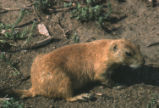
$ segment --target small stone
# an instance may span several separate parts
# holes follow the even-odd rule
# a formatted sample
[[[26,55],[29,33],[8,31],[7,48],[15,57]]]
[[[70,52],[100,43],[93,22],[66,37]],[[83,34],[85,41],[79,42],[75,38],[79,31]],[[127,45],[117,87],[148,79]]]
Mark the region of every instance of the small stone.
[[[3,29],[1,32],[3,34],[7,31]]]
[[[97,96],[102,96],[104,94],[100,93],[96,93]]]
[[[50,36],[50,35],[45,25],[43,24],[38,24],[38,29],[39,33],[45,36]]]

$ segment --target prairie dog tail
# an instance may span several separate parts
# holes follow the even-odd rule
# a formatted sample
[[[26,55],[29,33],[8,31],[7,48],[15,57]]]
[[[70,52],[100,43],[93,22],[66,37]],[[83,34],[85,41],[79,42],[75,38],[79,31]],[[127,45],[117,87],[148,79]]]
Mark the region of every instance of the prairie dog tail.
[[[24,90],[14,89],[10,92],[13,92],[11,93],[21,98],[33,97],[33,95],[31,91],[31,89],[27,90]]]

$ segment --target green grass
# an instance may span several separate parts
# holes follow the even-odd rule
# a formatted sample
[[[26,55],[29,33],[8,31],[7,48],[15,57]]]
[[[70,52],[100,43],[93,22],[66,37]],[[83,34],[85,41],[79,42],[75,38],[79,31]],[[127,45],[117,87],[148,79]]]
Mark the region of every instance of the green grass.
[[[15,30],[15,27],[21,22],[24,17],[26,13],[26,11],[22,9],[20,12],[18,19],[14,22],[16,23],[10,24],[6,24],[0,23],[0,31],[4,30],[8,31],[4,33],[4,37],[7,39],[16,40],[17,39],[21,39],[25,37],[23,36],[25,36],[23,32],[18,32],[20,31]]]
[[[34,6],[36,10],[46,13],[47,13],[47,10],[52,7],[55,3],[55,0],[35,0],[34,2]]]
[[[11,99],[3,102],[1,108],[24,108],[24,105],[23,104],[18,102],[18,101],[13,98],[11,98]]]
[[[32,38],[32,36],[33,36],[37,25],[37,21],[33,21],[32,25],[29,29],[29,27],[18,28],[17,30],[18,23],[19,25],[20,21],[21,23],[26,14],[28,14],[28,12],[27,11],[22,9],[19,14],[19,16],[15,22],[16,23],[10,24],[5,24],[1,22],[0,23],[0,47],[1,45],[4,46],[1,44],[5,44],[6,43],[11,46],[15,46],[17,44],[13,44],[18,40],[22,40],[25,41],[23,45],[22,43],[22,46],[25,44],[29,43]]]
[[[98,2],[95,0],[86,0],[86,2],[75,2],[75,6],[76,6],[75,8],[71,10],[72,18],[76,18],[78,20],[82,22],[94,21],[101,25],[102,25],[104,21],[106,21],[112,12],[111,4],[108,1],[106,8],[105,7],[103,4],[104,3]],[[68,2],[70,3],[64,3],[65,8],[66,7],[68,7],[72,6],[73,2]]]
[[[26,32],[25,36],[27,34],[28,34],[27,38],[25,42],[26,43],[27,43],[32,39],[33,33],[37,26],[37,22],[35,21],[34,21],[30,30],[27,29]],[[29,31],[29,32],[28,33],[28,31]],[[24,33],[24,32],[23,31],[23,33]]]
[[[5,24],[1,22],[0,23],[0,32],[1,32],[3,31],[1,30],[5,30],[5,31],[2,35],[2,32],[1,34],[0,37],[1,35],[4,39],[8,40],[6,39],[12,40],[25,39],[29,37],[30,38],[32,36],[33,32],[35,29],[36,25],[36,21],[34,21],[32,25],[31,30],[27,29],[29,28],[24,28],[24,30],[22,29],[18,29],[17,31],[16,27],[23,19],[27,13],[27,11],[23,9],[20,11],[20,12],[19,16],[15,22],[16,23],[10,24]]]
[[[76,32],[75,32],[72,37],[73,42],[75,43],[79,43],[80,41],[80,39]]]
[[[151,99],[147,105],[147,108],[158,108],[159,106],[159,95],[157,94],[153,94]]]
[[[4,61],[7,65],[11,67],[14,71],[12,74],[14,76],[16,76],[20,74],[20,71],[15,67],[17,66],[6,57],[5,52],[1,52],[0,55],[0,60]]]

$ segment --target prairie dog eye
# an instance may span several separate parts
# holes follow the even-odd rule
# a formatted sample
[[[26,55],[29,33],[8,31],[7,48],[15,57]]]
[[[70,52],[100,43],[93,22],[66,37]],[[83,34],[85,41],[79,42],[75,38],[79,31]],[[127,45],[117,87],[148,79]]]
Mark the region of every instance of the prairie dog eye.
[[[113,43],[110,48],[111,51],[116,52],[118,49],[118,47],[116,43]]]
[[[131,57],[132,57],[132,53],[129,52],[125,52],[126,56]]]
[[[113,47],[113,51],[116,52],[117,50],[118,49],[116,43]]]

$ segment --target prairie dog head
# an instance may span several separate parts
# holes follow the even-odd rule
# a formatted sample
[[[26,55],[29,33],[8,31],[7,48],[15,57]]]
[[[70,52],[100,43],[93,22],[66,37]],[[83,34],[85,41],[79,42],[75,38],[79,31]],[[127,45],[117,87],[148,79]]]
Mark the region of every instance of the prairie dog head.
[[[140,51],[139,47],[134,44],[131,42],[127,40],[123,39],[119,39],[119,40],[112,41],[112,43],[110,47],[111,47],[110,49],[112,53],[111,53],[112,55],[110,56],[113,56],[113,61],[114,61],[118,64],[126,65],[132,68],[137,68],[144,64],[144,59]]]

